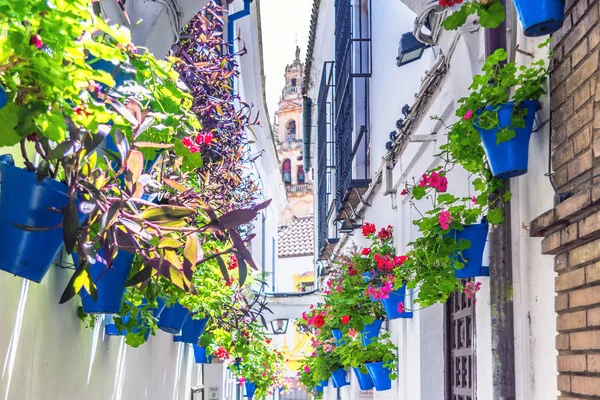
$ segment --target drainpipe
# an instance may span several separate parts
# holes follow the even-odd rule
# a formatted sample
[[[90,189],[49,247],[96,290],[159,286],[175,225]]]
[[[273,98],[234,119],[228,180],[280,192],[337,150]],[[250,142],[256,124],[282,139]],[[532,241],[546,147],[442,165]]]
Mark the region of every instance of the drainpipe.
[[[234,40],[234,23],[238,20],[249,15],[250,13],[250,5],[253,0],[244,0],[244,8],[241,10],[229,16],[227,28],[228,28],[228,35],[227,39],[232,45]]]
[[[489,236],[490,256],[490,299],[491,315],[493,374],[493,400],[514,400],[516,395],[515,382],[515,358],[512,263],[511,234],[511,220],[510,203],[503,206],[505,217],[504,223],[492,229]],[[508,12],[505,20],[498,28],[485,30],[485,48],[486,58],[499,48],[507,49],[506,31],[506,19],[510,18]],[[505,187],[502,192],[510,190],[510,179],[506,179],[504,183]],[[507,1],[501,0],[502,5],[507,9]],[[503,193],[495,193],[500,196]]]
[[[310,160],[311,160],[310,148],[311,138],[311,130],[312,98],[304,96],[303,99],[302,111],[303,125],[303,166],[305,174],[309,172],[311,164]]]

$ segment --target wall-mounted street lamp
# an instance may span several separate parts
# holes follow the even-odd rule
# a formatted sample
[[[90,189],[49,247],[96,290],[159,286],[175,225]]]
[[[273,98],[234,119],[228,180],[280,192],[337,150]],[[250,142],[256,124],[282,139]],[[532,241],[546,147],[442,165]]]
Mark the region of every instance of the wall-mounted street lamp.
[[[282,335],[286,333],[288,328],[289,320],[290,319],[278,319],[271,321],[271,324],[272,334],[277,335]]]
[[[411,32],[408,32],[403,34],[400,40],[398,51],[397,66],[400,67],[414,61],[420,59],[425,49],[431,46],[419,42]]]

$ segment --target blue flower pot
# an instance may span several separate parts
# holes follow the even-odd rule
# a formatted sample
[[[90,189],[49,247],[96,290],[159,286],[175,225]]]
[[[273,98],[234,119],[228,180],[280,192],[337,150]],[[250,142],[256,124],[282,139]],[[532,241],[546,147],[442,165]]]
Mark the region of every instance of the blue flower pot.
[[[182,329],[187,319],[191,316],[189,311],[178,303],[175,303],[173,306],[165,308],[161,314],[158,323],[158,327],[162,330],[169,333],[175,334],[179,333]]]
[[[338,370],[332,372],[331,379],[332,379],[333,387],[335,388],[339,388],[350,384],[346,380],[346,372],[343,368],[339,368]]]
[[[204,332],[206,325],[208,321],[208,318],[205,318],[198,320],[191,317],[187,318],[181,330],[181,336],[174,336],[174,341],[186,343],[191,344],[195,344],[198,342],[199,338]]]
[[[207,349],[204,347],[194,344],[193,349],[194,347],[194,352],[195,362],[201,364],[210,364],[212,361],[212,354],[207,354]]]
[[[366,272],[361,275],[364,281],[364,282],[368,282],[373,279],[374,275],[373,274],[369,272]]]
[[[455,274],[456,278],[472,278],[480,276],[489,276],[489,267],[482,265],[483,254],[488,234],[489,225],[486,223],[474,224],[467,226],[461,231],[456,230],[449,233],[458,241],[464,239],[471,242],[471,247],[463,251],[462,252],[462,258],[466,260],[464,268],[455,270]],[[457,254],[454,258],[460,259]]]
[[[49,208],[60,209],[66,206],[68,201],[66,184],[47,178],[38,185],[35,173],[4,163],[0,161],[0,253],[1,257],[0,269],[23,278],[40,283],[64,244],[62,227],[47,231],[31,232],[17,228],[13,223],[38,227],[51,227],[61,224],[63,218],[60,213],[49,211]],[[86,215],[80,212],[80,225],[85,219]],[[4,156],[6,162],[12,163],[12,157]]]
[[[252,383],[253,382],[246,381],[245,384],[246,394],[243,396],[246,397],[249,399],[252,399],[256,390],[256,384]]]
[[[406,286],[404,285],[396,290],[390,293],[388,298],[380,300],[383,305],[389,320],[390,319],[407,318],[412,318],[413,314],[412,312],[398,312],[398,306],[400,303],[404,303],[406,291]]]
[[[498,115],[499,125],[489,130],[483,129],[476,123],[474,125],[480,135],[485,152],[493,175],[498,178],[505,179],[522,175],[527,172],[528,164],[528,153],[530,136],[532,132],[533,124],[537,107],[537,101],[530,100],[522,103],[521,107],[527,109],[528,113],[524,118],[526,127],[514,129],[516,136],[508,141],[496,145],[496,139],[497,133],[501,128],[512,127],[512,112],[515,104],[511,102],[495,107],[486,107],[485,110],[490,111],[496,110]],[[533,2],[534,7],[538,2]]]
[[[344,340],[342,340],[343,334],[341,330],[337,329],[332,329],[332,335],[337,345],[341,345],[344,344]]]
[[[0,109],[1,109],[6,105],[8,101],[8,97],[7,93],[5,89],[1,84],[0,87]]]
[[[371,343],[371,341],[377,338],[379,334],[383,321],[384,320],[375,320],[373,323],[365,325],[362,331],[362,343],[366,346]]]
[[[105,334],[111,336],[122,336],[127,334],[127,330],[118,330],[116,324],[105,324]]]
[[[513,1],[521,22],[525,36],[534,37],[542,36],[551,34],[561,28],[564,18],[565,0],[538,0],[534,1],[528,0],[515,0]]]
[[[392,384],[389,375],[392,371],[385,367],[383,362],[377,362],[373,363],[369,363],[365,365],[373,381],[376,391],[382,391],[391,389]]]
[[[105,263],[98,261],[94,264],[89,264],[89,271],[91,278],[96,284],[98,296],[97,302],[91,297],[84,288],[80,293],[83,311],[92,314],[100,314],[98,313],[111,314],[117,313],[120,311],[123,299],[124,289],[132,264],[134,258],[133,254],[120,250],[114,260],[110,269],[107,268]],[[103,258],[105,254],[104,250],[99,250],[98,255]],[[78,257],[75,253],[73,259],[77,266]]]
[[[357,379],[359,386],[361,390],[370,390],[374,388],[374,383],[369,373],[361,373],[359,368],[353,368],[354,373]]]
[[[319,384],[322,387],[327,387],[329,382],[329,380],[322,380],[324,381],[320,381]]]
[[[89,64],[93,69],[106,72],[112,75],[116,70],[116,74],[113,77],[117,86],[121,86],[127,80],[135,80],[135,74],[130,72],[125,71],[123,68],[111,63],[111,62],[102,59],[98,59],[98,60],[94,62]],[[95,57],[90,55],[87,59],[87,61],[92,61]]]

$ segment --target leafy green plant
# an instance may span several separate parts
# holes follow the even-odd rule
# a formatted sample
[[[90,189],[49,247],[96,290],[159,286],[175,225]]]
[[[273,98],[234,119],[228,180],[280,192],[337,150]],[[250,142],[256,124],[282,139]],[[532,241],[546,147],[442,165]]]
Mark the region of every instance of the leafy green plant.
[[[397,347],[391,342],[389,333],[381,335],[377,340],[372,340],[366,347],[358,337],[343,344],[337,349],[344,368],[359,368],[362,373],[368,373],[365,364],[376,362],[383,362],[385,367],[392,371],[389,377],[393,380],[397,378]]]
[[[496,28],[505,20],[505,10],[500,1],[501,0],[473,0],[471,1],[465,1],[461,8],[450,15],[442,23],[442,27],[447,30],[454,30],[464,25],[467,19],[470,15],[477,14],[481,26],[485,28]],[[444,7],[451,7],[457,4],[461,4],[463,0],[440,0],[439,4]]]

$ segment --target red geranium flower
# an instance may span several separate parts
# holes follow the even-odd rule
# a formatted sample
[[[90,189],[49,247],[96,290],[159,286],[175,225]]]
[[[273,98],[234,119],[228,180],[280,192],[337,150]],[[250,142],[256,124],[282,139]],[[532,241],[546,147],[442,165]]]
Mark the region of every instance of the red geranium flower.
[[[313,323],[317,328],[321,328],[325,323],[325,320],[323,316],[321,315],[317,315],[314,319]]]
[[[350,322],[351,317],[346,315],[345,315],[341,317],[341,321],[344,325],[348,324],[349,320]]]
[[[362,251],[362,255],[368,255],[372,252],[371,248],[363,248]]]
[[[376,232],[376,228],[374,224],[369,223],[365,223],[362,227],[362,233],[364,236],[368,236],[369,234],[373,234]]]

